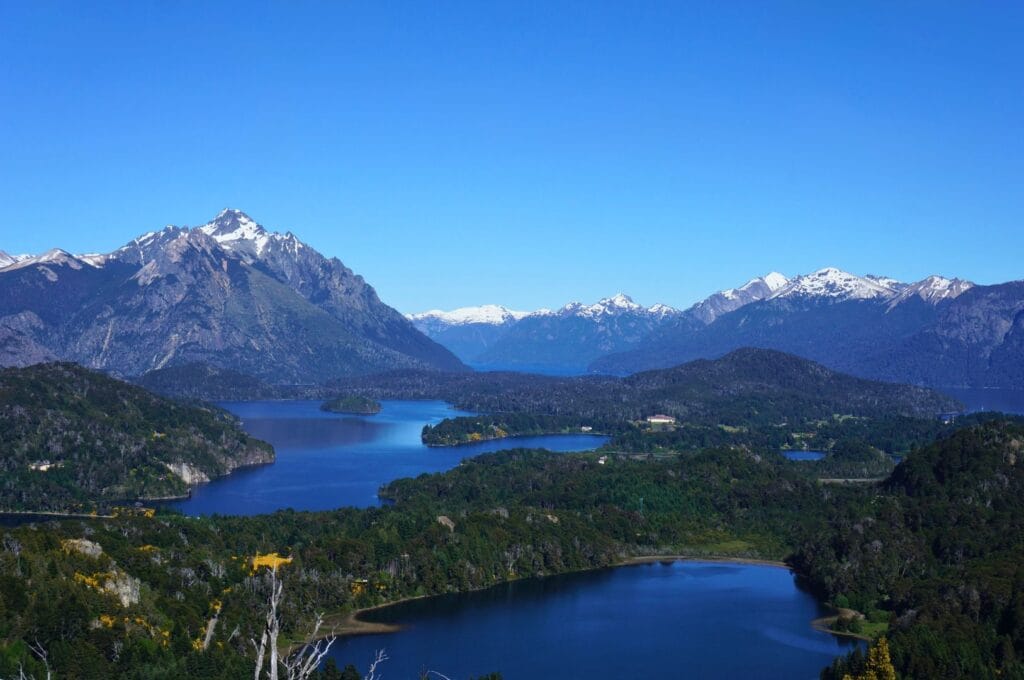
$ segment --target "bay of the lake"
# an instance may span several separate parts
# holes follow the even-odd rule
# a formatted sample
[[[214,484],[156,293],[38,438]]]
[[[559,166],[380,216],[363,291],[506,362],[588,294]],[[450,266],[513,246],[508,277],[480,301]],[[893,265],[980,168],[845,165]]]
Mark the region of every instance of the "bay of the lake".
[[[851,651],[856,642],[813,629],[811,621],[826,614],[812,596],[796,587],[793,574],[785,568],[746,564],[675,561],[662,562],[513,582],[482,591],[414,600],[365,613],[361,619],[403,625],[398,633],[343,638],[330,651],[340,668],[350,663],[364,672],[377,649],[384,649],[389,658],[378,670],[387,678],[413,678],[428,669],[459,680],[499,671],[505,680],[600,678],[757,678],[761,680],[813,679],[836,657]]]
[[[377,495],[380,485],[396,479],[452,469],[463,459],[491,451],[520,447],[548,449],[559,452],[580,451],[598,448],[608,438],[585,434],[522,437],[482,442],[456,447],[428,448],[420,440],[423,425],[439,423],[444,418],[473,414],[453,409],[442,401],[383,401],[380,414],[369,416],[349,416],[321,411],[319,401],[250,401],[219,404],[241,418],[243,428],[253,436],[273,444],[278,459],[273,464],[240,470],[194,489],[189,499],[167,503],[188,515],[255,515],[287,508],[298,510],[326,510],[345,506],[366,507],[380,504]]]

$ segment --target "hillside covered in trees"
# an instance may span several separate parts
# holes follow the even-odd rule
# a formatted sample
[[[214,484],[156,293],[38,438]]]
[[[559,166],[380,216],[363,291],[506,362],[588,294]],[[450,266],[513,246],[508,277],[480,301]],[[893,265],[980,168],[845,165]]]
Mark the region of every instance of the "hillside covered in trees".
[[[830,371],[813,362],[769,350],[740,350],[718,360],[698,362],[624,378],[557,378],[511,374],[440,375],[408,374],[386,376],[376,388],[359,383],[379,396],[411,398],[429,396],[450,400],[461,408],[483,410],[483,415],[456,417],[423,429],[423,442],[433,446],[452,445],[509,436],[573,432],[599,432],[611,435],[610,450],[637,453],[694,451],[717,446],[741,446],[751,450],[806,449],[829,451],[840,441],[860,440],[885,453],[904,455],[912,446],[927,443],[948,429],[936,414],[960,408],[958,403],[931,390],[859,379]],[[677,422],[667,427],[648,427],[644,417],[655,414],[671,414]]]
[[[100,506],[133,499],[175,496],[187,493],[189,486],[230,472],[236,467],[273,462],[273,448],[243,433],[233,415],[213,407],[184,405],[73,364],[53,363],[0,370],[0,510],[92,510]]]
[[[459,408],[490,413],[522,412],[535,414],[634,420],[659,412],[684,420],[730,424],[739,420],[767,422],[796,419],[826,418],[838,413],[869,417],[894,415],[930,418],[941,412],[960,410],[960,403],[930,389],[860,379],[839,373],[799,357],[770,350],[741,348],[717,360],[699,360],[668,369],[655,370],[623,378],[603,376],[557,377],[515,373],[467,373],[397,372],[368,377],[355,377],[329,385],[338,395],[359,394],[377,399],[444,399]]]
[[[251,677],[252,648],[269,586],[265,570],[254,569],[253,556],[277,553],[292,559],[280,570],[287,586],[282,606],[283,636],[295,641],[307,634],[316,611],[335,615],[402,597],[481,588],[511,579],[611,565],[637,554],[681,554],[788,559],[810,587],[828,601],[864,612],[874,632],[886,631],[893,663],[903,677],[1017,678],[1024,669],[1024,627],[1019,624],[1024,578],[1019,565],[1024,557],[1024,475],[1019,464],[1024,428],[1020,421],[994,420],[964,428],[907,456],[883,485],[860,487],[821,485],[802,471],[802,464],[729,447],[650,460],[615,455],[602,465],[595,454],[559,454],[522,450],[479,456],[448,472],[392,482],[383,491],[393,506],[317,513],[279,512],[269,516],[192,519],[174,515],[69,521],[4,530],[0,553],[0,676],[16,672],[18,662],[39,673],[43,666],[27,645],[43,640],[51,666],[72,677]],[[856,656],[824,672],[829,679],[863,672],[864,659]]]

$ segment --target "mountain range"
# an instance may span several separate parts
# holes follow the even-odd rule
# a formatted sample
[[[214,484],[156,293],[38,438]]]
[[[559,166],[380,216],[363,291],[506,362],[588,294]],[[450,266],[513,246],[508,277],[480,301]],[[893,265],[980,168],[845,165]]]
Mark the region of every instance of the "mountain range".
[[[557,310],[543,309],[528,313],[493,305],[458,309],[451,312],[435,310],[407,317],[422,331],[448,348],[467,364],[481,370],[520,370],[559,374],[583,373],[591,361],[608,354],[629,349],[669,320],[680,315],[679,311],[665,305],[643,307],[622,293],[590,304],[572,302]]]
[[[720,291],[682,311],[661,304],[647,309],[621,294],[588,306],[573,302],[559,310],[489,316],[470,308],[451,313],[434,311],[409,317],[420,329],[449,348],[468,364],[478,368],[529,369],[552,373],[604,373],[621,375],[670,366],[701,358],[715,358],[741,347],[760,347],[793,353],[858,376],[941,387],[1024,387],[1024,281],[981,287],[969,281],[933,275],[909,284],[878,275],[858,276],[832,267],[790,278],[774,272],[732,289]]]
[[[194,228],[170,226],[141,236],[108,254],[73,255],[58,248],[37,256],[12,256],[0,252],[0,365],[23,365],[58,359],[123,376],[137,376],[155,369],[198,362],[251,375],[272,383],[317,383],[333,377],[403,368],[465,370],[461,362],[447,350],[422,334],[398,312],[380,301],[373,288],[336,258],[327,258],[291,234],[270,232],[239,210],[224,210],[207,224]]]
[[[193,228],[172,226],[148,232],[110,253],[73,254],[57,248],[35,256],[0,254],[0,366],[21,366],[60,359],[127,378],[170,369],[184,374],[233,376],[232,385],[259,384],[273,393],[274,386],[318,385],[341,378],[402,369],[456,371],[472,368],[561,374],[602,373],[620,375],[721,356],[742,346],[790,352],[856,376],[940,387],[1024,387],[1024,281],[982,286],[961,279],[932,276],[910,284],[877,274],[860,276],[831,267],[791,278],[773,272],[711,295],[683,311],[660,303],[647,308],[621,293],[590,304],[572,302],[554,310],[519,311],[496,305],[403,315],[382,302],[370,285],[336,258],[327,258],[292,234],[269,231],[238,210],[224,210],[208,223]]]

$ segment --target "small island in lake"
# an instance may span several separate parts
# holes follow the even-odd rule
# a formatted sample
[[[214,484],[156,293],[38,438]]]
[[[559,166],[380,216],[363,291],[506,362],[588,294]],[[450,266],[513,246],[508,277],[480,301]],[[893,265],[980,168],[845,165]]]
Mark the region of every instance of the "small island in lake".
[[[345,396],[324,402],[321,406],[321,410],[334,413],[364,415],[374,415],[380,413],[382,408],[379,402],[363,396],[353,395],[349,396]]]

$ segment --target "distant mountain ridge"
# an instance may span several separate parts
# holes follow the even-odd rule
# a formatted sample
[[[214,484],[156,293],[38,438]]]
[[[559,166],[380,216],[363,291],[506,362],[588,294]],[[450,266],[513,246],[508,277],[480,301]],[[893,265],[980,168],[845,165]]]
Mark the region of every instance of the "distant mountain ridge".
[[[318,382],[333,377],[401,368],[464,370],[454,355],[416,330],[402,315],[379,300],[374,289],[335,258],[327,258],[289,233],[269,232],[241,211],[228,209],[208,223],[195,228],[170,226],[141,236],[109,254],[76,256],[56,248],[39,256],[5,256],[0,265],[0,365],[24,365],[52,359],[68,360],[121,375],[136,375],[167,366],[199,362],[244,373],[274,383]]]
[[[430,317],[410,315],[419,328],[478,369],[526,370],[557,374],[592,372],[621,375],[657,368],[663,368],[700,358],[715,358],[742,347],[759,347],[793,353],[858,376],[942,387],[1024,387],[1024,285],[1015,282],[983,287],[963,279],[933,275],[910,284],[882,275],[857,275],[831,267],[790,278],[775,272],[713,294],[682,311],[661,304],[646,308],[621,294],[590,305],[571,303],[559,309],[504,316],[497,323],[481,316],[465,315],[461,322],[435,310]]]
[[[556,310],[542,309],[532,312],[514,311],[499,305],[462,308],[447,312],[436,310],[407,316],[417,328],[450,350],[466,363],[478,369],[493,370],[522,370],[555,373],[582,372],[591,360],[608,353],[631,347],[656,328],[681,315],[678,310],[663,304],[644,307],[625,294],[619,293],[592,304],[571,302]]]
[[[1024,388],[1024,281],[982,287],[961,279],[931,276],[910,285],[881,277],[855,277],[832,270],[822,270],[802,279],[798,278],[769,298],[746,306],[702,328],[675,328],[652,334],[636,347],[623,353],[601,357],[590,365],[591,371],[624,374],[671,365],[699,358],[715,358],[740,347],[759,347],[797,354],[841,371],[864,377],[940,387],[979,387]]]

